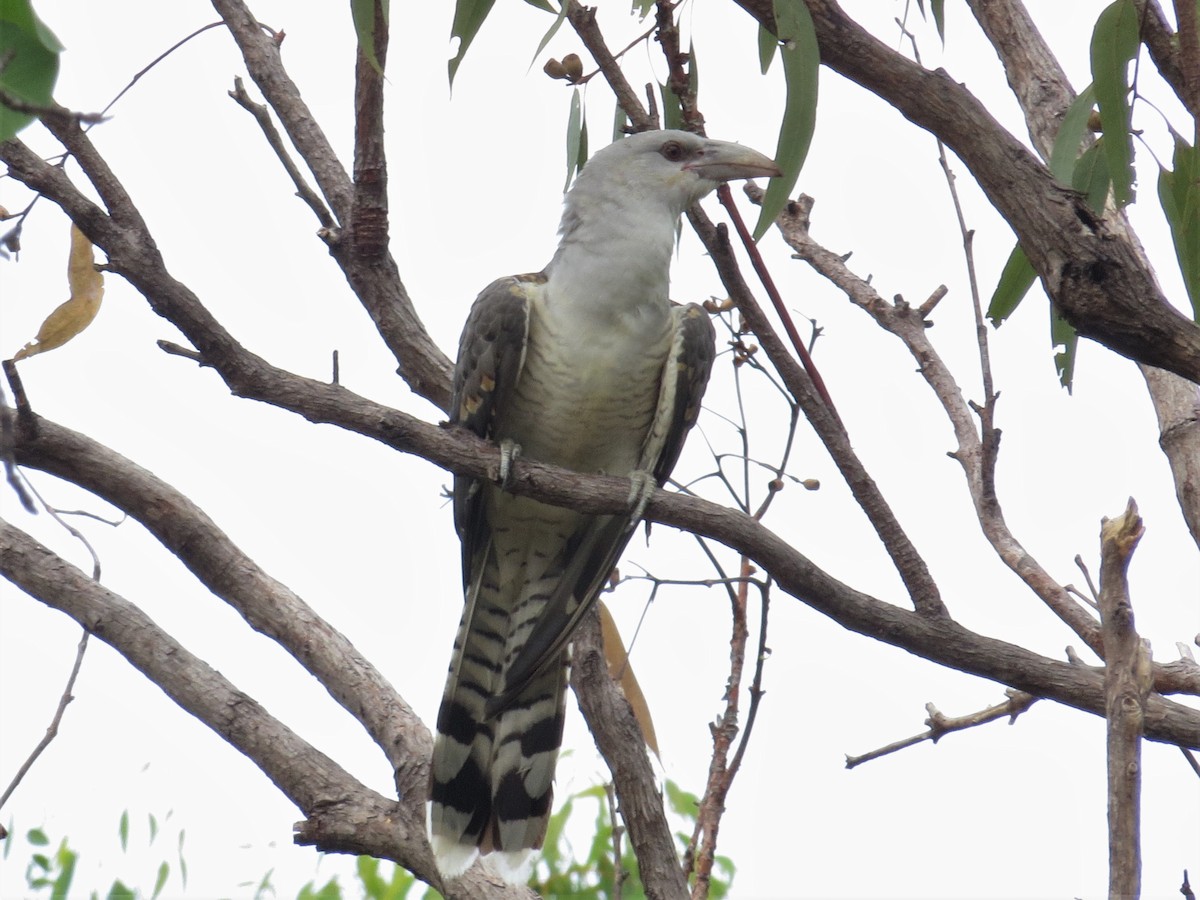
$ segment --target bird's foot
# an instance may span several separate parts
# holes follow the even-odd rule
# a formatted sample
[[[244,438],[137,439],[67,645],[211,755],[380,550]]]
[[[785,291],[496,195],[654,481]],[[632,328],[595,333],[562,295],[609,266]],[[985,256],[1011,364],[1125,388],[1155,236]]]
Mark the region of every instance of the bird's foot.
[[[651,472],[639,469],[629,473],[631,485],[627,501],[630,511],[630,522],[635,525],[642,517],[650,501],[658,487],[657,481]]]
[[[521,446],[511,439],[504,439],[499,443],[500,457],[497,481],[502,489],[507,489],[512,471],[512,463],[519,458],[521,453]]]

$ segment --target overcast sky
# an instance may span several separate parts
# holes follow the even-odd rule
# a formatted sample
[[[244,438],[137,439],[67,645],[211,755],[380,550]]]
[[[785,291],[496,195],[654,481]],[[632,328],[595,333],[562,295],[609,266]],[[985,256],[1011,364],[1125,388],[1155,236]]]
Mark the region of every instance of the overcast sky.
[[[718,848],[738,865],[734,897],[1101,897],[1107,889],[1103,720],[1041,702],[1013,726],[996,724],[846,771],[842,759],[922,731],[927,701],[956,716],[1003,700],[1003,687],[944,669],[849,633],[779,592],[773,598],[765,696],[746,764],[730,795]],[[112,277],[96,323],[69,346],[21,364],[34,410],[109,445],[184,491],[261,564],[349,637],[429,723],[434,719],[460,607],[458,547],[442,494],[446,473],[363,440],[230,395],[213,373],[157,350],[155,340],[180,338],[126,283]],[[141,80],[91,135],[144,213],[170,268],[247,348],[302,375],[328,378],[335,348],[347,388],[436,422],[442,415],[408,390],[315,232],[318,227],[247,115],[225,95],[244,69],[226,32],[210,30]],[[552,255],[565,171],[564,136],[570,89],[540,73],[544,58],[582,50],[566,26],[537,61],[532,56],[550,16],[512,1],[497,6],[460,70],[452,99],[445,80],[451,4],[394,4],[387,117],[394,256],[431,334],[450,353],[474,295],[497,275],[538,270]],[[82,856],[77,885],[106,889],[115,876],[148,888],[184,830],[190,897],[244,895],[270,869],[281,898],[350,864],[290,845],[295,810],[253,765],[178,708],[106,645],[93,640],[59,737],[0,814],[0,821],[68,837]],[[1148,527],[1130,572],[1138,627],[1164,662],[1200,630],[1200,560],[1181,520],[1143,383],[1132,363],[1082,342],[1073,397],[1058,387],[1048,345],[1046,302],[1039,292],[991,339],[1004,440],[997,481],[1009,526],[1060,582],[1080,584],[1076,553],[1096,571],[1099,523],[1136,497]],[[790,308],[824,328],[816,358],[858,450],[938,579],[950,610],[969,627],[1058,658],[1077,641],[991,554],[973,518],[948,425],[903,349],[797,261],[773,234],[762,245]],[[919,302],[945,282],[932,336],[970,399],[981,399],[961,241],[932,138],[862,91],[823,69],[817,132],[799,189],[816,197],[812,232],[882,292]],[[202,588],[139,527],[81,523],[104,563],[103,581],[372,788],[391,794],[391,771],[375,745],[295,662]],[[721,589],[665,588],[649,608],[632,656],[656,720],[664,776],[699,794],[728,667],[728,606]],[[74,109],[99,110],[159,52],[216,16],[206,4],[46,2],[37,9],[67,47],[56,99]],[[822,482],[816,493],[788,485],[766,520],[820,566],[857,588],[903,605],[901,584],[826,454],[802,422],[789,472]],[[79,632],[73,622],[5,585],[0,590],[0,781],[5,782],[44,732],[71,665]],[[710,135],[772,152],[782,101],[781,72],[758,77],[755,27],[729,3],[687,5],[682,20],[699,53],[702,104]],[[286,35],[283,59],[343,160],[351,158],[353,34],[345,4],[255,3],[257,16]],[[1176,749],[1147,744],[1144,759],[1144,895],[1175,897],[1184,867],[1200,873],[1200,815],[1195,778]],[[10,356],[66,294],[67,221],[56,208],[41,202],[26,225],[20,262],[0,262],[0,355]],[[1025,132],[995,56],[961,6],[949,3],[946,49],[912,11],[925,65],[945,67],[1023,139]],[[1077,90],[1088,84],[1087,40],[1101,2],[1030,4]],[[677,475],[695,477],[712,466],[706,444],[733,453],[734,379],[727,354],[718,362],[704,416]],[[995,282],[1014,237],[955,160],[985,294]],[[659,526],[649,547],[635,539],[621,569],[678,579],[710,577],[690,538]],[[1155,163],[1139,144],[1140,203],[1132,214],[1169,297],[1184,297],[1154,192]],[[605,778],[572,700],[556,794],[562,799]],[[777,458],[786,411],[765,380],[744,381],[755,457]],[[685,232],[671,290],[680,301],[722,294],[716,275]],[[88,555],[44,515],[30,519],[4,490],[3,512],[70,560],[90,569]],[[903,1],[847,3],[875,33],[896,45]],[[635,580],[607,599],[628,640],[644,610],[650,585]],[[111,513],[101,502],[35,472],[30,480],[57,507]],[[611,133],[612,97],[597,78],[586,94],[594,147]],[[645,30],[615,2],[603,10],[613,47]],[[22,893],[22,837],[0,869],[0,896]],[[633,84],[663,73],[654,44],[626,57]],[[1138,123],[1155,153],[1170,152],[1163,121],[1143,108]],[[1143,90],[1178,123],[1178,106],[1148,78]],[[134,822],[128,855],[118,849],[116,823],[127,808]],[[25,192],[1,181],[0,205],[23,208]],[[147,852],[146,816],[170,820]],[[54,143],[36,126],[22,136],[47,155]]]

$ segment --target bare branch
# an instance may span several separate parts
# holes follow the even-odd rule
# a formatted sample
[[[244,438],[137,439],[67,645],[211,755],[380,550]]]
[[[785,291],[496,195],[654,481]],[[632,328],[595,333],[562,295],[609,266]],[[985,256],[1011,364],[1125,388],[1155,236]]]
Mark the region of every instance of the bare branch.
[[[88,644],[89,632],[85,629],[81,636],[69,676],[50,723],[44,735],[15,773],[9,784],[0,795],[0,808],[2,808],[36,761],[57,735],[60,724],[68,704],[74,699],[73,692],[75,682],[79,673],[84,655]]]
[[[930,702],[925,706],[929,716],[924,723],[930,727],[926,732],[887,745],[859,756],[846,755],[846,768],[851,769],[865,763],[927,741],[936,742],[946,734],[971,728],[1007,717],[1010,725],[1039,699],[1025,692],[1008,690],[1008,699],[1004,702],[973,713],[957,717],[947,717]]]
[[[1151,667],[1149,647],[1136,633],[1126,574],[1128,563],[1145,529],[1132,497],[1122,515],[1114,519],[1104,519],[1101,530],[1101,566],[1099,599],[1105,646],[1106,669],[1105,673],[1108,767],[1109,893],[1112,898],[1139,897],[1141,883],[1140,824],[1141,748],[1145,703],[1151,689]]]

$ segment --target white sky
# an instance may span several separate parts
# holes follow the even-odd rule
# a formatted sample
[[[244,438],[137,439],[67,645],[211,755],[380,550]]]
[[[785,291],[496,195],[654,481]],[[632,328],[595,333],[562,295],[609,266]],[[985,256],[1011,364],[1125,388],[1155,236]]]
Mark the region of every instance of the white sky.
[[[718,848],[738,865],[734,897],[1098,897],[1107,890],[1103,721],[1041,702],[1014,726],[993,725],[845,772],[842,759],[923,730],[925,702],[959,715],[1001,700],[1002,687],[949,671],[844,631],[790,597],[774,594],[763,706],[744,767],[731,793]],[[269,572],[299,593],[374,662],[427,721],[433,722],[459,609],[458,548],[440,490],[449,477],[430,465],[266,406],[232,398],[212,373],[157,350],[155,339],[179,337],[125,282],[111,277],[99,319],[71,345],[21,365],[34,409],[115,448],[187,493]],[[304,375],[327,378],[335,348],[346,387],[436,422],[440,413],[410,393],[314,232],[316,225],[247,115],[224,95],[243,68],[226,33],[214,29],[182,49],[142,80],[92,135],[147,217],[169,267],[251,351]],[[451,4],[394,4],[387,117],[394,255],[432,335],[451,352],[472,298],[496,275],[540,269],[555,246],[569,89],[541,74],[543,58],[580,50],[566,26],[530,69],[548,15],[514,1],[497,7],[461,69],[452,101],[444,81]],[[40,825],[82,853],[78,887],[104,889],[117,877],[147,887],[183,829],[191,897],[244,895],[269,869],[281,898],[350,864],[290,845],[297,812],[247,760],[185,714],[101,641],[93,641],[60,735],[0,815],[19,832]],[[1176,506],[1145,390],[1133,364],[1083,342],[1073,398],[1058,388],[1047,344],[1045,301],[1038,292],[991,341],[1004,438],[997,481],[1010,527],[1060,581],[1081,584],[1075,554],[1096,568],[1098,523],[1135,495],[1148,528],[1130,571],[1139,627],[1165,661],[1200,629],[1200,564]],[[1066,644],[1083,647],[990,553],[971,514],[948,426],[901,347],[800,264],[772,234],[762,244],[791,309],[824,327],[816,359],[862,456],[937,577],[950,610],[970,627],[1060,658]],[[946,282],[933,336],[968,396],[980,400],[961,242],[932,140],[876,99],[823,69],[818,129],[799,188],[817,198],[812,232],[887,295],[918,302]],[[360,729],[289,657],[200,587],[133,522],[116,529],[82,523],[104,564],[104,580],[281,719],[380,792],[391,792],[390,767]],[[723,591],[665,589],[648,613],[632,658],[656,719],[665,776],[699,794],[726,673],[729,616]],[[37,7],[68,48],[56,97],[74,109],[98,110],[152,57],[216,15],[204,4],[40,2]],[[79,639],[74,623],[5,585],[0,590],[0,781],[5,781],[44,732]],[[822,567],[858,588],[904,604],[900,583],[825,453],[802,422],[790,472],[823,482],[820,492],[785,489],[767,521]],[[754,26],[729,4],[694,3],[683,16],[700,55],[701,101],[711,135],[772,151],[782,96],[780,71],[758,79]],[[276,2],[254,4],[259,19],[287,33],[284,60],[343,160],[350,160],[353,35],[345,6]],[[1177,750],[1148,743],[1144,759],[1144,895],[1175,897],[1185,865],[1200,873],[1200,813],[1195,780]],[[20,263],[0,263],[0,353],[8,357],[66,295],[67,220],[42,202],[26,226]],[[1025,132],[994,55],[962,8],[950,3],[947,47],[912,13],[926,65],[944,65],[1018,135]],[[1032,3],[1038,21],[1078,89],[1088,83],[1087,40],[1100,3]],[[983,290],[990,292],[1014,238],[958,164]],[[622,569],[678,578],[709,577],[689,538],[657,527],[650,550],[635,540]],[[1133,215],[1169,296],[1184,296],[1155,199],[1153,160],[1139,147],[1141,203]],[[572,702],[558,797],[600,782],[603,771]],[[763,382],[746,382],[755,456],[777,456],[782,406]],[[715,447],[736,453],[731,429],[715,414],[734,415],[732,373],[723,356],[700,424]],[[686,234],[672,284],[676,300],[721,294],[717,278]],[[87,555],[46,517],[28,518],[5,490],[3,512],[82,567]],[[876,33],[895,43],[898,1],[846,4]],[[588,90],[594,148],[608,140],[613,101],[598,77]],[[34,472],[31,480],[56,506],[105,512],[100,502]],[[635,581],[607,600],[629,638],[649,586]],[[640,30],[619,2],[604,8],[611,46],[621,46]],[[662,71],[655,46],[627,57],[635,85]],[[0,897],[20,896],[26,883],[15,856],[0,864]],[[1143,106],[1138,124],[1157,153],[1169,146],[1161,119]],[[695,438],[677,475],[699,475],[712,461]],[[135,822],[128,855],[117,848],[117,821],[126,808]],[[146,815],[172,818],[148,853]],[[0,204],[21,209],[25,194],[4,180]],[[1181,121],[1166,92],[1144,83],[1154,102]],[[48,154],[53,142],[35,127],[23,137]]]

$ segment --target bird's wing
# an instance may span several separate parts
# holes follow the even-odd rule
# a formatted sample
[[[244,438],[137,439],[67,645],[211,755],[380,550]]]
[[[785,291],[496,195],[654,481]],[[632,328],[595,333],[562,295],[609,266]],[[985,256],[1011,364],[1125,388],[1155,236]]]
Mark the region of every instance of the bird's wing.
[[[628,516],[596,516],[576,534],[564,557],[569,561],[560,580],[523,647],[506,672],[504,688],[487,703],[488,716],[502,712],[547,663],[558,656],[570,640],[581,619],[598,596],[638,524]],[[707,312],[695,304],[674,308],[675,330],[672,345],[662,372],[656,414],[647,435],[639,468],[652,475],[660,487],[665,482],[679,457],[687,434],[696,421],[715,355],[715,333]]]
[[[502,278],[492,283],[480,294],[472,307],[461,337],[455,372],[451,423],[465,427],[480,437],[491,440],[495,438],[496,418],[514,389],[524,367],[529,327],[530,306],[529,290],[545,282],[544,276],[537,274]],[[457,475],[454,480],[454,522],[461,541],[464,588],[478,567],[472,564],[486,548],[490,537],[485,519],[479,480]]]

